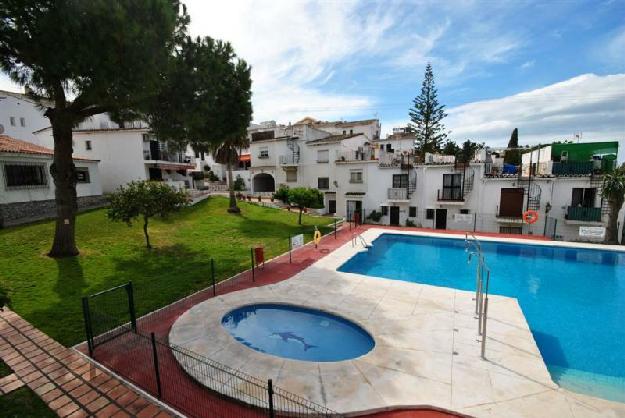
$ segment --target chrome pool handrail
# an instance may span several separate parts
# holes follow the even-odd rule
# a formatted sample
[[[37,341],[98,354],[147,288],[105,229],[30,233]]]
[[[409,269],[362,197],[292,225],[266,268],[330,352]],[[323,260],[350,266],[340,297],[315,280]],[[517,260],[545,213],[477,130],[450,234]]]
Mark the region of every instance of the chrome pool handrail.
[[[481,357],[485,360],[486,329],[488,314],[488,300],[490,277],[490,270],[487,266],[480,242],[472,233],[473,240],[469,241],[469,234],[465,232],[465,250],[468,254],[468,263],[472,261],[473,256],[477,256],[476,279],[475,314],[478,321],[478,335],[481,336]]]

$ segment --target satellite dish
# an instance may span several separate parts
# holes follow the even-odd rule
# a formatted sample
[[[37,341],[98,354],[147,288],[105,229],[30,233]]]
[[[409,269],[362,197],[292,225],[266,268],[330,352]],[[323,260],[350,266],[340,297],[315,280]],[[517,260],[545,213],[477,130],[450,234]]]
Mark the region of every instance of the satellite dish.
[[[5,130],[3,125],[1,123],[0,125],[0,134],[3,134]]]

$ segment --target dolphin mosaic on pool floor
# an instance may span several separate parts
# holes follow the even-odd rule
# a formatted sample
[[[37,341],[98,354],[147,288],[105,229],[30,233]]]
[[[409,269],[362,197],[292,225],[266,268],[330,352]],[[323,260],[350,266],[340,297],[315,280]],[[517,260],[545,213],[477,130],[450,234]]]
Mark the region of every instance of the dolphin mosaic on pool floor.
[[[472,292],[337,272],[338,266],[363,248],[348,243],[285,282],[239,291],[205,301],[188,310],[173,325],[168,339],[172,343],[259,378],[272,379],[276,385],[339,412],[346,413],[398,406],[428,406],[455,411],[478,417],[625,417],[625,404],[573,393],[557,386],[551,379],[516,299],[490,295],[486,360],[481,360]],[[318,363],[286,359],[258,352],[236,341],[222,325],[222,317],[236,307],[255,303],[285,303],[328,311],[355,322],[369,332],[375,340],[375,348],[363,356],[347,361]],[[384,230],[371,228],[362,235],[369,243]],[[239,397],[244,400],[246,395],[243,390]]]

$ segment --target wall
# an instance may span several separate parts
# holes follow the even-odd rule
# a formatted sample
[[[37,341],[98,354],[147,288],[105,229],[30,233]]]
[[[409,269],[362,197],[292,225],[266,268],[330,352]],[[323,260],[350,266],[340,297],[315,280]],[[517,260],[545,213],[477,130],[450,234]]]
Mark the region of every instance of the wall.
[[[0,198],[0,204],[52,200],[55,198],[55,190],[54,183],[49,170],[53,159],[49,156],[19,155],[11,155],[5,154],[0,156]],[[7,189],[5,185],[3,162],[11,163],[15,162],[38,163],[45,164],[45,171],[47,178],[47,186],[24,188]],[[78,183],[76,188],[78,197],[101,195],[102,191],[101,180],[99,175],[98,164],[96,161],[81,161],[75,160],[76,167],[86,167],[89,171],[90,183]]]
[[[49,120],[43,114],[43,110],[39,109],[35,103],[28,99],[19,97],[19,94],[14,95],[0,90],[0,124],[3,124],[5,134],[14,138],[30,142],[34,142],[35,138],[34,131],[50,126]],[[22,127],[20,123],[20,117],[25,118],[25,127]],[[11,126],[10,121],[12,115],[15,119],[15,126]]]
[[[148,130],[118,130],[74,132],[73,136],[75,144],[74,150],[75,154],[100,160],[99,166],[103,193],[111,193],[120,186],[134,180],[147,180],[147,172],[143,158],[143,140],[142,135]],[[91,151],[87,150],[85,144],[87,140],[91,141]]]
[[[56,217],[56,205],[54,200],[44,200],[42,201],[20,202],[5,204],[0,204],[0,228],[18,225],[46,219],[51,219]],[[100,195],[95,196],[88,196],[78,197],[77,201],[79,212],[95,208],[106,206],[108,203],[106,196]]]

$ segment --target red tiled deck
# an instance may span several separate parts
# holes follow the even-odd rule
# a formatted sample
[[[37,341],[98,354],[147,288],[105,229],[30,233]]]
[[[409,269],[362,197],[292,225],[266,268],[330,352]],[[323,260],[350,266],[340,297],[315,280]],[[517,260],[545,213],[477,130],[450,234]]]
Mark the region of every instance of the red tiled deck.
[[[263,412],[229,400],[207,389],[190,378],[181,368],[169,349],[160,345],[158,352],[160,372],[161,373],[163,401],[187,414],[200,417],[205,416],[250,417],[265,416]],[[223,295],[234,291],[281,282],[289,278],[306,268],[330,252],[350,241],[354,232],[361,233],[375,225],[362,225],[354,231],[347,226],[338,231],[336,238],[331,234],[324,236],[318,248],[310,244],[293,251],[290,263],[288,253],[267,262],[264,268],[257,269],[252,280],[252,271],[246,271],[216,286],[216,295]],[[95,348],[94,356],[95,359],[128,379],[153,395],[157,394],[156,381],[154,377],[152,349],[149,340],[132,333],[127,333]],[[194,305],[213,297],[213,290],[208,288],[144,317],[138,320],[138,328],[142,335],[154,334],[160,341],[167,341],[169,330],[179,316]],[[378,412],[367,416],[380,418],[437,417],[448,417],[457,415],[436,411],[403,408],[395,411]],[[457,234],[464,234],[464,231],[444,231],[419,228],[383,227],[388,229]],[[485,233],[476,233],[475,236],[487,236],[491,237],[544,239],[544,237]],[[83,343],[79,348],[86,353],[86,347]]]

